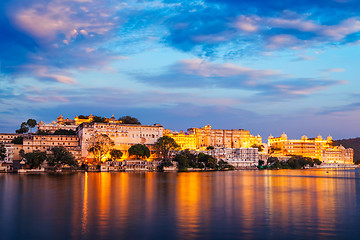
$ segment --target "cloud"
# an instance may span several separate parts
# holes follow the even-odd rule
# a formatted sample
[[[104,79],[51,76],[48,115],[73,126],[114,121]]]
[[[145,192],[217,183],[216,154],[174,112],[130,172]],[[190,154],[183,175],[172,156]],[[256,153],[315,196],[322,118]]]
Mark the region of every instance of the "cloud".
[[[198,59],[187,59],[170,66],[167,71],[159,75],[148,76],[136,74],[133,76],[139,81],[151,85],[155,85],[167,88],[177,88],[210,89],[218,88],[221,89],[238,89],[247,90],[257,95],[272,97],[278,102],[290,97],[296,97],[309,95],[328,88],[332,86],[347,83],[342,81],[312,78],[298,78],[278,71],[267,69],[255,69],[236,65],[229,63],[220,64],[208,62]]]
[[[45,66],[52,71],[87,69],[107,65],[116,60],[116,56],[125,56],[140,52],[144,49],[152,48],[151,44],[161,44],[211,60],[219,58],[237,58],[251,55],[255,56],[263,52],[269,53],[288,49],[295,50],[327,45],[331,46],[359,42],[360,36],[359,6],[352,1],[346,2],[336,2],[328,0],[316,1],[305,1],[295,4],[286,0],[277,5],[272,1],[219,1],[213,0],[176,2],[172,1],[132,1],[112,2],[105,4],[98,0],[49,0],[30,1],[20,0],[6,1],[0,3],[0,44],[0,59],[2,67],[1,71],[14,77],[24,76],[30,73],[25,71],[24,65],[32,65]],[[69,83],[71,79],[58,78],[54,76],[55,81]],[[64,76],[70,78],[70,74]]]
[[[341,105],[333,107],[328,107],[317,113],[317,114],[322,115],[337,115],[341,114],[354,112],[360,110],[360,102],[353,102],[353,103]]]
[[[2,16],[0,20],[0,52],[1,72],[15,78],[23,76],[36,78],[40,80],[51,80],[62,83],[69,84],[76,82],[68,72],[76,69],[101,68],[120,55],[117,51],[110,50],[104,43],[116,37],[115,31],[126,21],[127,16],[120,18],[116,9],[104,5],[97,1],[44,0],[36,1],[28,1],[17,0],[13,1],[6,1],[0,5],[0,12]]]
[[[165,41],[172,47],[185,51],[190,51],[200,56],[221,57],[234,57],[234,46],[240,50],[236,56],[265,51],[278,51],[286,49],[297,49],[353,43],[360,39],[360,15],[354,9],[360,10],[356,1],[342,2],[336,2],[328,0],[318,1],[305,1],[295,4],[290,1],[281,1],[281,5],[270,1],[220,1],[212,0],[199,4],[183,4],[181,8],[169,15],[164,22],[170,33],[165,37]]]
[[[345,72],[345,69],[341,68],[330,68],[332,69],[327,69],[321,70],[324,72]]]

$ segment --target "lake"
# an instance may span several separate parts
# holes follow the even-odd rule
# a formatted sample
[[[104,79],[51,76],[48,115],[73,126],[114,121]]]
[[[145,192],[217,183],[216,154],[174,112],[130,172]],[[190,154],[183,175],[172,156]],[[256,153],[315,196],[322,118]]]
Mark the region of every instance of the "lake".
[[[18,174],[0,174],[0,239],[221,239],[360,239],[360,169],[336,170],[317,169],[315,170],[285,170],[261,171],[251,170],[220,172],[158,173],[153,172],[141,173],[91,173],[22,175]]]

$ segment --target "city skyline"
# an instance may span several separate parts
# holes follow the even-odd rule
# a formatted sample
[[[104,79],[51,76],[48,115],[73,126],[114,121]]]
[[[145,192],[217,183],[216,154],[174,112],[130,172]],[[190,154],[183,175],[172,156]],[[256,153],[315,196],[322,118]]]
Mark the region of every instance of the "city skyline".
[[[303,1],[295,5],[290,1],[232,1],[228,0],[186,1],[117,1],[106,3],[94,0],[53,0],[47,1],[5,0],[0,3],[0,97],[0,132],[13,132],[28,118],[50,122],[60,115],[71,118],[81,114],[119,117],[127,115],[136,117],[144,124],[161,123],[165,128],[179,131],[208,124],[217,129],[248,129],[253,135],[260,134],[265,140],[271,134],[278,137],[284,131],[292,138],[298,138],[304,135],[311,137],[332,135],[334,139],[358,137],[360,128],[357,122],[360,111],[359,90],[357,56],[360,51],[360,1],[341,0]]]

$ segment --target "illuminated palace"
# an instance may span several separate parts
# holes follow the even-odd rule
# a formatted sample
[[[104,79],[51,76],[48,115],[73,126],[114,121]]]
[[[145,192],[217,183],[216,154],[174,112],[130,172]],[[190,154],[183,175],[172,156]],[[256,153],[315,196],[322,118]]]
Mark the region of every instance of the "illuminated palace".
[[[306,136],[302,136],[301,140],[297,139],[288,139],[286,134],[284,133],[279,137],[273,137],[271,134],[268,139],[268,144],[271,151],[271,155],[277,157],[281,157],[295,155],[301,155],[305,157],[317,158],[325,163],[340,163],[353,164],[353,149],[350,148],[346,149],[342,146],[336,147],[338,146],[332,147],[333,138],[329,135],[327,139],[323,139],[320,135],[315,138],[309,138]]]
[[[93,122],[89,123],[83,123],[79,126],[77,130],[77,134],[79,138],[81,147],[81,157],[84,159],[91,157],[87,150],[92,137],[99,134],[105,134],[113,140],[115,144],[115,148],[120,150],[126,153],[131,146],[135,144],[144,144],[148,146],[151,151],[152,149],[152,145],[154,145],[158,138],[162,137],[164,132],[163,126],[159,124],[149,125],[124,124],[118,123],[104,123]],[[124,154],[123,158],[128,156]]]
[[[164,135],[171,137],[177,142],[181,149],[200,150],[205,150],[207,147],[212,146],[216,148],[249,148],[254,145],[262,145],[262,139],[260,135],[255,136],[251,135],[248,130],[240,129],[225,130],[221,129],[212,129],[210,125],[206,125],[205,127],[199,128],[189,128],[186,133],[182,132],[178,133],[171,132],[170,130],[166,130]]]
[[[89,123],[93,121],[94,117],[91,113],[89,116],[85,116],[81,115],[77,116],[77,114],[74,119],[68,119],[70,118],[63,119],[65,118],[61,115],[54,121],[49,124],[45,124],[42,120],[38,124],[37,129],[41,131],[47,131],[53,133],[57,130],[62,129],[67,130],[71,130],[76,131],[76,129],[80,124],[85,123]],[[113,114],[111,118],[104,118],[104,121],[108,123],[121,123],[121,121],[120,120],[116,120],[116,119]]]

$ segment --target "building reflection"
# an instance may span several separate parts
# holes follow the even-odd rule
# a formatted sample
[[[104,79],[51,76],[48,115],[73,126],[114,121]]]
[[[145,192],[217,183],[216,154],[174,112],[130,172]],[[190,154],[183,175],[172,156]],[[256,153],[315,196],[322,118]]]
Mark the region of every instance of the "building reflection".
[[[199,229],[200,218],[202,217],[200,211],[200,198],[201,190],[204,186],[201,185],[200,180],[201,175],[198,173],[182,173],[177,176],[176,197],[176,216],[178,232],[179,236],[184,239],[193,239],[196,235]],[[207,196],[201,196],[206,197]]]
[[[360,171],[325,170],[303,171],[280,170],[282,171],[251,171],[184,173],[86,173],[52,176],[48,175],[36,176],[4,175],[0,177],[0,188],[3,193],[0,198],[0,229],[7,238],[26,238],[26,234],[36,228],[44,236],[49,233],[67,240],[70,237],[77,239],[107,239],[111,238],[132,239],[137,238],[144,239],[148,237],[162,239],[235,238],[239,235],[243,238],[275,238],[279,232],[290,238],[300,235],[304,238],[311,238],[316,234],[319,239],[336,238],[339,225],[348,230],[344,224],[352,224],[360,214]],[[36,223],[31,221],[36,214]],[[18,227],[23,231],[14,231]]]

